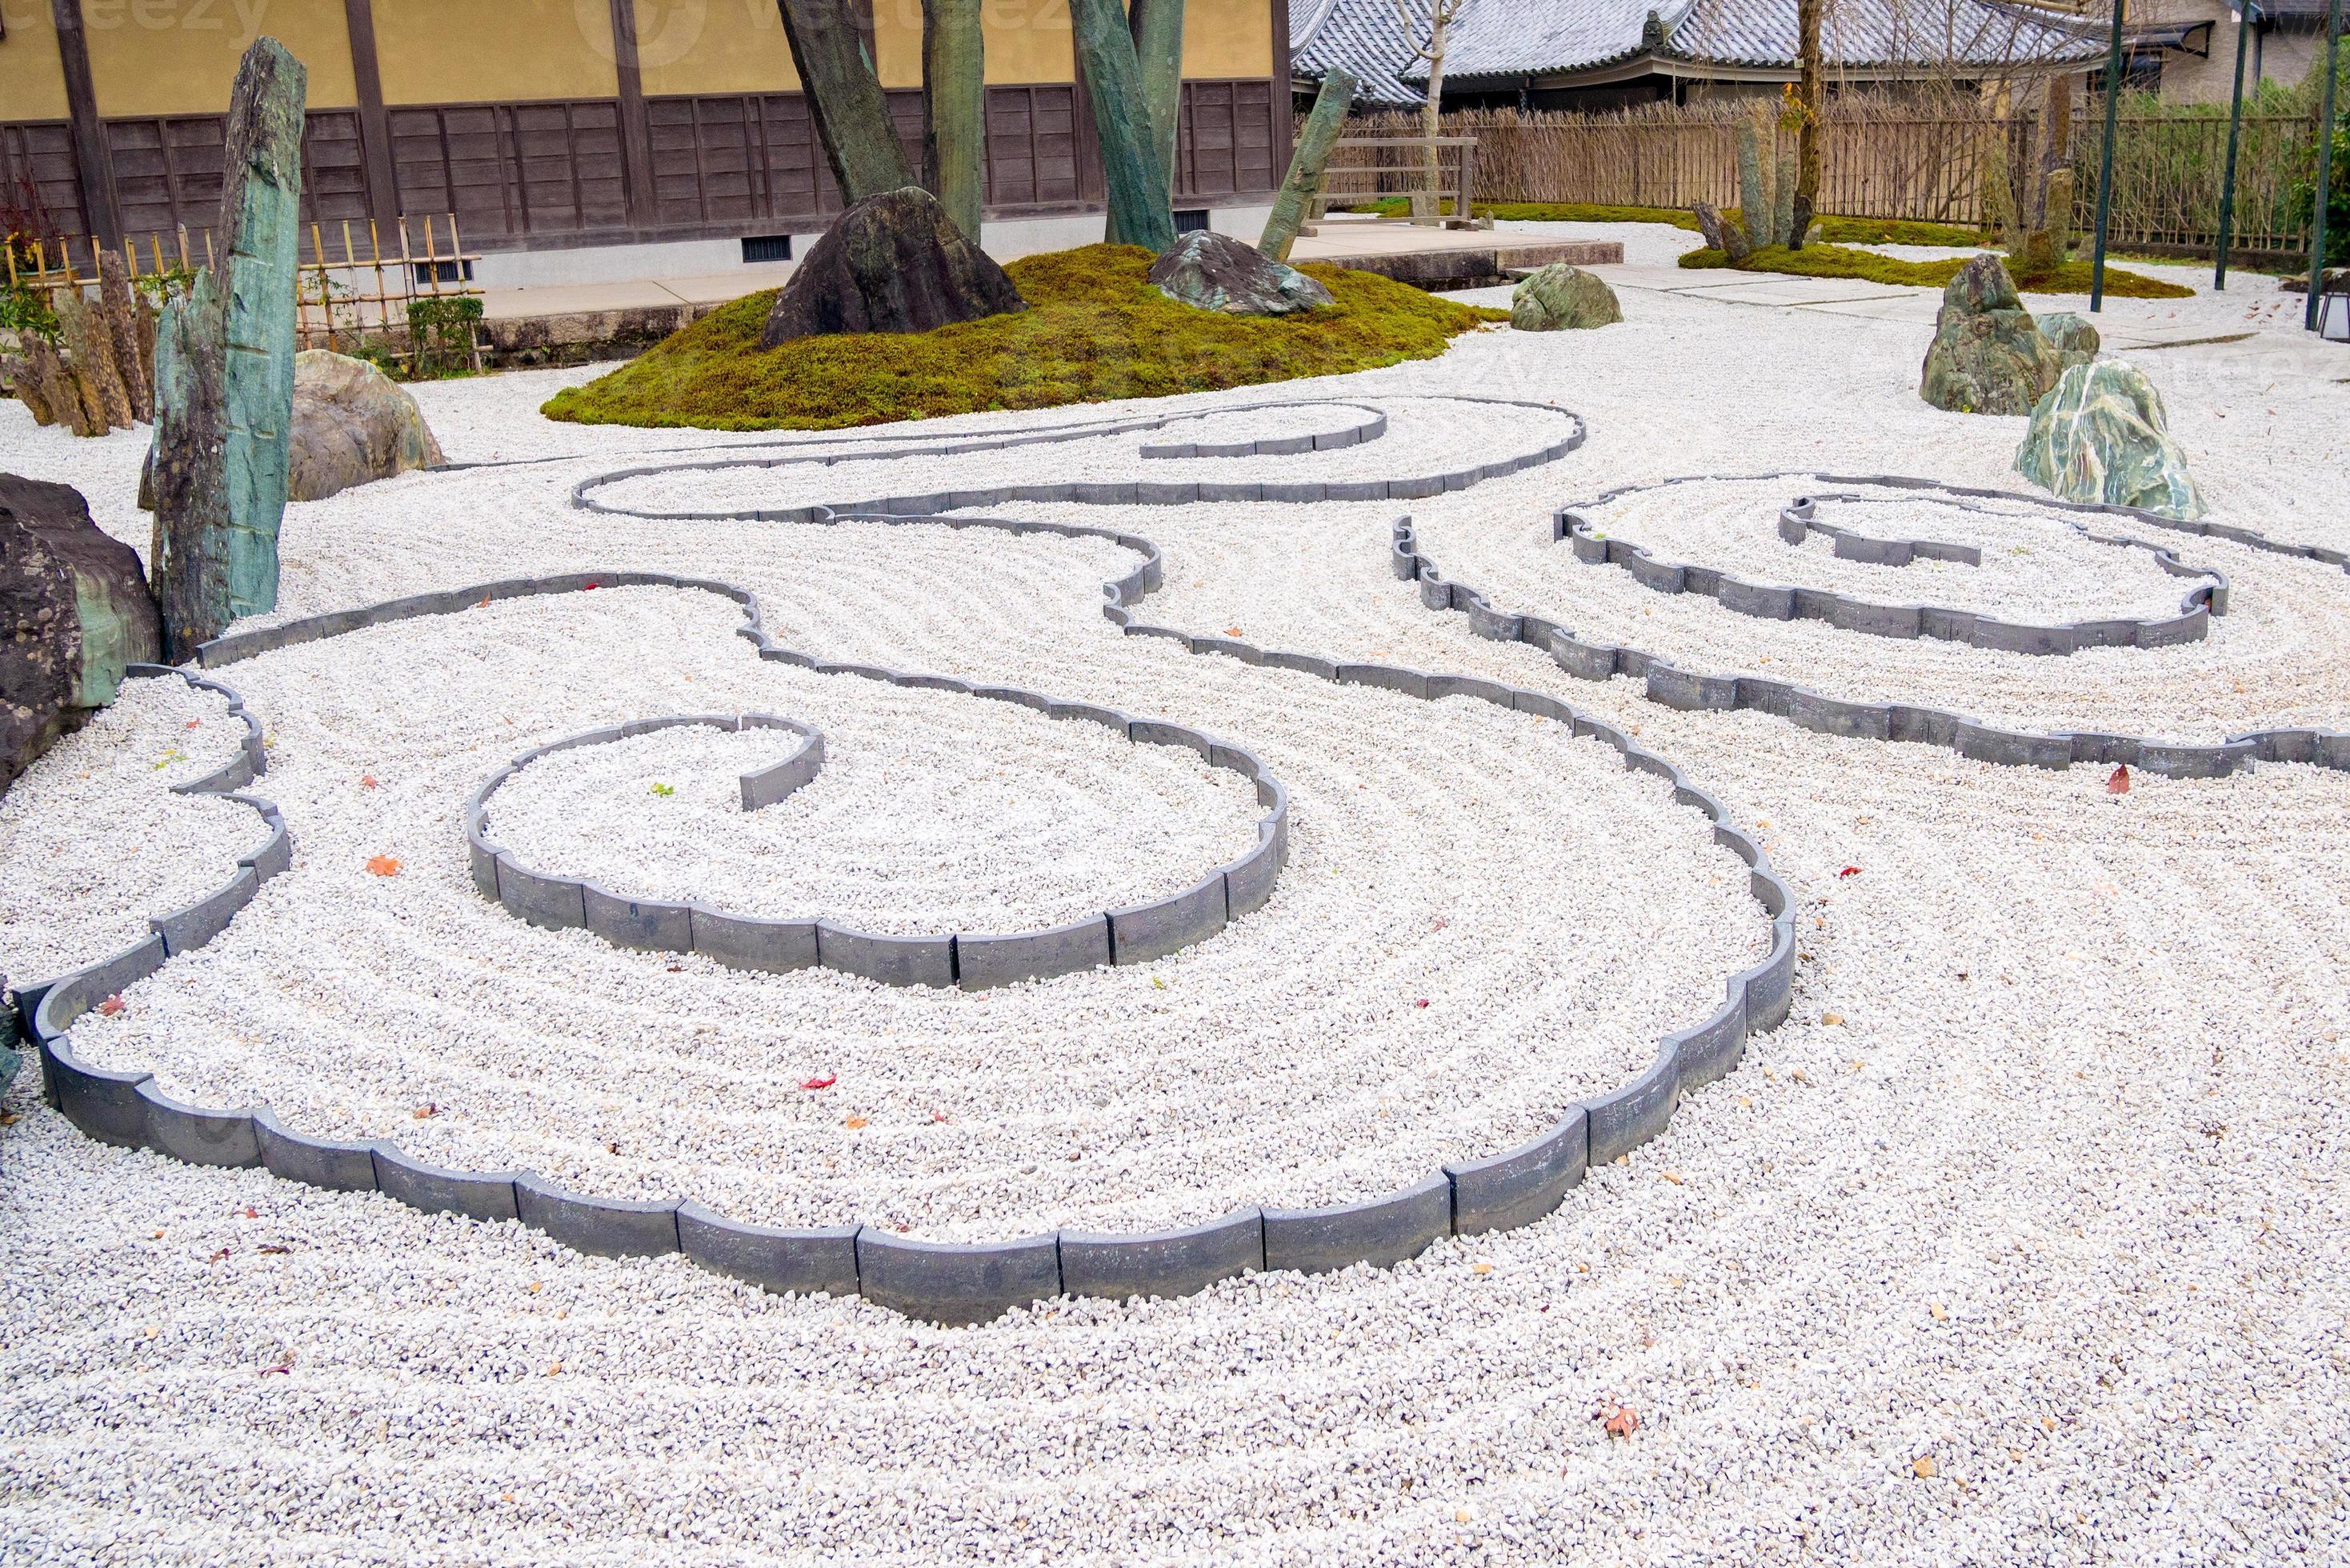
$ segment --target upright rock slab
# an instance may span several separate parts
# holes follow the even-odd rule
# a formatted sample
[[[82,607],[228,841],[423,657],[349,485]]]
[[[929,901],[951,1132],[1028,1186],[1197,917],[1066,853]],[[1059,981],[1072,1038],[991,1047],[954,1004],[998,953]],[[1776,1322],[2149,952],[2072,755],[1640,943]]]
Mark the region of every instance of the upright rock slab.
[[[289,499],[310,502],[408,471],[438,465],[446,460],[413,398],[369,363],[325,350],[305,350],[296,356],[293,404]]]
[[[2066,362],[2023,306],[2011,277],[1998,256],[1979,254],[1949,283],[1937,320],[1937,332],[1922,368],[1920,396],[1931,405],[1952,411],[2023,416],[2054,387]]]
[[[1208,231],[1198,231],[1184,235],[1154,261],[1147,278],[1169,297],[1194,307],[1227,314],[1265,316],[1283,315],[1331,304],[1334,298],[1323,284],[1230,236]]]
[[[1003,269],[960,231],[935,197],[918,187],[910,186],[879,194],[847,210],[811,249],[772,306],[762,335],[763,347],[770,349],[796,337],[842,333],[910,333],[1027,308]]]
[[[2158,393],[2141,373],[2124,363],[2079,364],[2064,372],[2055,388],[2033,410],[2030,427],[2014,460],[2017,472],[2067,500],[2133,506],[2181,521],[2201,516],[2205,508],[2181,451],[2168,435],[2166,413]]]
[[[78,727],[88,711],[113,701],[127,663],[155,661],[162,650],[161,625],[135,551],[97,529],[82,494],[69,487],[0,472],[0,789],[4,789],[60,734]]]
[[[1553,263],[1539,268],[1517,286],[1512,297],[1511,326],[1521,332],[1592,328],[1622,321],[1619,300],[1608,285],[1592,274],[1565,263]]]
[[[278,582],[277,536],[287,495],[296,337],[296,288],[307,71],[276,40],[264,36],[247,49],[233,88],[228,116],[221,225],[226,243],[224,263],[224,477],[227,507],[227,576],[232,616],[264,613],[276,608]]]

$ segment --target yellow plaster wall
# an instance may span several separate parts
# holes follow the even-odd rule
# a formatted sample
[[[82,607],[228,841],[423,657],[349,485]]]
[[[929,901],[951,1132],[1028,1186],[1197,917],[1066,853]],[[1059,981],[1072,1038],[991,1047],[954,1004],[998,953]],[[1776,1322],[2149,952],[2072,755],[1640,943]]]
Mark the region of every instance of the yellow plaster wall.
[[[618,90],[607,0],[376,0],[373,7],[385,100],[392,104],[612,98]]]
[[[258,36],[273,36],[306,66],[308,106],[316,108],[348,108],[356,102],[343,0],[80,0],[98,109],[102,117],[224,113],[242,55]],[[11,6],[9,38],[0,50],[16,44],[16,9]],[[54,35],[44,28],[39,36],[54,51]]]
[[[0,39],[0,121],[57,120],[68,118],[68,107],[48,0],[0,0],[0,17],[5,17],[6,36]]]
[[[1274,75],[1272,4],[1286,4],[1288,0],[1186,0],[1183,74],[1186,78],[1208,79],[1264,78]]]
[[[797,91],[800,86],[782,26],[776,0],[635,0],[643,89],[648,96]]]

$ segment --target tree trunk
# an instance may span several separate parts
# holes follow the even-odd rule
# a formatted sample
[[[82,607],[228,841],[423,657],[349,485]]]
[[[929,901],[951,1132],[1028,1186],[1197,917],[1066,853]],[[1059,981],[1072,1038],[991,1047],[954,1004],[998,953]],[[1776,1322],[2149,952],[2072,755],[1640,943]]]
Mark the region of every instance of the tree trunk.
[[[1431,140],[1440,135],[1441,98],[1450,16],[1449,0],[1435,0],[1431,7],[1430,35],[1426,53],[1429,63],[1428,88],[1421,116],[1421,135]],[[1423,153],[1423,178],[1430,216],[1441,216],[1435,210],[1441,177],[1438,150],[1430,145]],[[1462,218],[1468,217],[1464,192]]]
[[[1327,70],[1311,112],[1298,137],[1288,171],[1256,249],[1273,261],[1284,263],[1320,190],[1329,154],[1344,126],[1357,86],[1356,78],[1341,67]]]
[[[1138,244],[1159,254],[1171,246],[1175,239],[1166,177],[1154,144],[1133,41],[1120,0],[1070,0],[1076,54],[1094,115],[1107,191],[1108,215],[1105,233],[1111,243]]]
[[[1798,0],[1798,94],[1804,119],[1798,131],[1796,186],[1790,215],[1791,234],[1786,244],[1800,250],[1815,213],[1822,171],[1819,137],[1824,107],[1821,26],[1825,0]]]
[[[227,507],[225,564],[233,615],[265,613],[276,607],[278,579],[277,537],[287,494],[295,359],[300,184],[307,72],[276,40],[264,36],[246,50],[233,88],[228,115],[220,230],[225,241],[219,287],[222,299],[222,462]]]
[[[192,658],[197,645],[221,634],[231,618],[225,547],[227,508],[224,468],[222,303],[210,270],[199,271],[187,294],[166,304],[158,327],[152,471],[154,504],[150,575],[164,628],[166,658],[175,663]]]
[[[1149,118],[1151,139],[1169,185],[1168,201],[1170,207],[1178,171],[1178,133],[1180,110],[1185,0],[1131,0],[1129,21]]]
[[[896,136],[889,106],[849,9],[856,0],[777,0],[785,37],[813,119],[845,204],[853,205],[874,195],[918,183]]]
[[[984,194],[985,101],[981,0],[923,0],[924,182],[959,229],[976,244],[981,239]]]

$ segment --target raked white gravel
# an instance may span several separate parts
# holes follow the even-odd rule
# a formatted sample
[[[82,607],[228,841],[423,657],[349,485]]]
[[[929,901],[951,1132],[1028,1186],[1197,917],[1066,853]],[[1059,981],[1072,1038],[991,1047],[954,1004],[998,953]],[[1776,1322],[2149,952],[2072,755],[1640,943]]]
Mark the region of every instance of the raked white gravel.
[[[1154,618],[1268,643],[1482,674],[1557,692],[1637,732],[1756,826],[1802,899],[1794,1018],[1627,1162],[1596,1171],[1552,1220],[1375,1273],[1253,1279],[1155,1306],[1061,1302],[979,1330],[929,1330],[865,1304],[769,1299],[685,1264],[582,1259],[536,1235],[100,1147],[39,1106],[28,1072],[0,1140],[0,1537],[26,1562],[731,1562],[2074,1563],[2330,1562],[2350,1553],[2350,1178],[2340,1132],[2350,1095],[2350,778],[2293,766],[2207,784],[1988,767],[1933,749],[1832,739],[1757,714],[1676,714],[1425,610],[1384,559],[1393,506],[1054,510],[1149,534],[1170,555]],[[1219,950],[1309,976],[1342,909],[1394,935],[1390,976],[1440,957],[1495,996],[1488,941],[1445,958],[1434,916],[1502,898],[1451,857],[1495,837],[1531,856],[1530,909],[1575,909],[1540,869],[1561,824],[1637,797],[1572,746],[1485,729],[1496,716],[1338,693],[1111,633],[1094,603],[1120,551],[996,535],[593,522],[559,501],[589,463],[394,481],[290,513],[288,614],[522,571],[624,563],[734,576],[760,588],[778,638],[814,649],[1115,701],[1283,748],[1275,765],[1301,789],[1300,860],[1273,907],[1103,1012],[1195,1008]],[[1908,646],[1730,618],[1742,643],[1607,571],[1551,562],[1549,508],[1636,480],[1815,466],[2002,486],[2022,421],[1941,414],[1914,397],[1924,327],[1627,291],[1625,324],[1596,332],[1471,338],[1441,360],[1346,379],[1347,397],[1464,389],[1557,401],[1591,418],[1592,443],[1560,466],[1409,507],[1446,569],[1516,607],[1568,609],[1658,651],[1799,664],[1825,683],[2205,738],[2267,718],[2350,721],[2337,579],[2199,540],[2241,596],[2210,642],[2139,660],[1916,659]],[[592,595],[426,636],[401,629],[231,670],[260,692],[312,909],[248,910],[207,963],[270,967],[307,988],[277,1033],[378,1085],[447,1069],[476,1023],[524,1016],[597,1071],[566,1098],[629,1107],[733,1029],[733,982],[565,939],[521,939],[462,884],[448,804],[509,741],[507,692],[477,713],[391,712],[442,662],[538,661],[594,694],[515,684],[516,718],[566,733],[733,676],[707,616]],[[2110,304],[2108,317],[2251,331],[2250,340],[2145,356],[2217,515],[2290,539],[2350,540],[2350,363],[2259,318],[2267,285],[2245,277],[2224,297]],[[680,435],[550,427],[529,411],[567,372],[419,389],[452,456],[621,451]],[[58,439],[0,403],[11,465],[76,479],[127,537],[137,442]],[[1533,1065],[1500,1028],[1480,1084],[1445,1085],[1477,1107]],[[1069,1038],[1054,1060],[1098,1085],[1117,1060],[1098,1032]],[[1364,1035],[1300,1023],[1305,1051],[1346,1074]],[[1217,1064],[1236,1104],[1259,1093],[1263,1056],[1227,1047]],[[1660,916],[1688,909],[1680,851],[1659,847]],[[1378,875],[1342,878],[1330,857],[1374,835]],[[909,1030],[945,1081],[988,1073]],[[410,853],[400,878],[367,880],[355,862],[381,848]],[[1212,1060],[1231,1024],[1201,1009],[1196,1053]],[[372,797],[352,777],[380,755],[401,763]],[[1639,1427],[1614,1438],[1597,1419],[1622,1403]],[[572,648],[637,623],[660,638]],[[357,667],[383,649],[381,700]]]

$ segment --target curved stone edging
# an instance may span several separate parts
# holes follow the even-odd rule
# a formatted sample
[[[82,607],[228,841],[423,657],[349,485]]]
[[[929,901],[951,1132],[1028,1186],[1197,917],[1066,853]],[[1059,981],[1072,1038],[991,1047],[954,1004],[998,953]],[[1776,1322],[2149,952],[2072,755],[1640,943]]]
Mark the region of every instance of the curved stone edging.
[[[1253,911],[1270,898],[1285,858],[1287,792],[1253,754],[1191,728],[1008,688],[964,688],[972,696],[1015,703],[1056,718],[1103,723],[1134,742],[1180,746],[1250,781],[1269,815],[1259,824],[1257,846],[1175,895],[1049,928],[1006,933],[969,932],[916,937],[880,935],[824,919],[784,920],[743,915],[695,903],[629,898],[588,879],[567,877],[526,867],[485,836],[484,814],[493,793],[526,764],[546,754],[681,725],[785,729],[805,736],[801,748],[782,762],[740,780],[745,811],[780,800],[815,777],[825,757],[822,735],[806,724],[768,714],[670,716],[583,732],[533,749],[495,772],[468,798],[463,816],[475,888],[526,923],[550,929],[581,927],[616,945],[645,950],[699,953],[728,967],[773,972],[823,966],[886,984],[984,989],[1107,967],[1149,963],[1220,933],[1231,919]],[[893,685],[953,689],[936,678],[885,672]]]
[[[1596,533],[1588,518],[1564,509],[1554,517],[1554,539],[1569,539],[1575,559],[1588,564],[1617,564],[1642,586],[1665,594],[1690,592],[1710,597],[1732,612],[1772,620],[1815,619],[1845,630],[1899,639],[1928,638],[2028,655],[2063,656],[2095,647],[2170,647],[2206,637],[2210,617],[2226,612],[2230,587],[2224,574],[2187,565],[2169,550],[2125,537],[2095,535],[2075,522],[2066,524],[2094,543],[2147,550],[2169,575],[2204,578],[2182,598],[2179,616],[2163,619],[2110,618],[2051,626],[2005,621],[1981,613],[1919,604],[1890,605],[1817,588],[1747,582],[1718,568],[1660,561],[1645,546]],[[1816,519],[1818,500],[1864,500],[1855,495],[1800,496],[1781,511],[1778,532],[1784,542],[1797,545],[1814,531],[1831,539],[1838,557],[1898,567],[1919,556],[1981,565],[1980,549],[1934,541],[1878,538],[1835,527]],[[2074,504],[2051,500],[2050,510],[2074,510]]]
[[[2304,763],[2350,772],[2350,732],[2298,727],[2246,732],[2215,744],[2180,742],[2088,732],[2032,732],[2000,728],[1966,715],[1913,704],[1843,701],[1788,681],[1743,675],[1694,673],[1639,649],[1578,639],[1570,629],[1535,615],[1497,610],[1479,589],[1443,578],[1436,563],[1421,552],[1409,516],[1396,523],[1390,561],[1398,578],[1415,583],[1427,608],[1462,612],[1475,635],[1492,640],[1522,641],[1548,653],[1568,674],[1601,681],[1620,674],[1644,680],[1648,700],[1679,710],[1761,711],[1824,734],[1946,746],[1970,759],[1998,764],[2064,769],[2074,763],[2131,766],[2173,778],[2227,776],[2258,761]],[[2350,555],[2317,546],[2282,545],[2245,529],[2163,518],[2116,505],[2056,503],[2081,510],[2125,515],[2138,523],[2241,543],[2253,548],[2350,569]],[[1778,473],[1690,476],[1663,483],[1808,478],[2047,504],[2043,497],[1903,476]],[[1661,486],[1638,483],[1560,509],[1559,517],[1632,492]]]
[[[569,500],[575,508],[602,514],[664,521],[830,523],[856,518],[931,518],[942,514],[1017,503],[1145,505],[1271,502],[1308,503],[1422,499],[1558,461],[1583,444],[1588,431],[1580,416],[1553,404],[1451,394],[1413,394],[1414,400],[1458,402],[1523,410],[1563,418],[1571,426],[1565,438],[1533,452],[1415,479],[1321,482],[1139,482],[1014,485],[806,505],[769,511],[652,512],[607,504],[592,498],[596,490],[636,477],[728,469],[907,460],[1041,444],[1082,438],[1042,433],[1006,437],[981,445],[943,445],[816,459],[792,457],[729,458],[700,462],[641,464],[584,479],[573,486]],[[1288,400],[1177,413],[1084,431],[1082,439],[1159,428],[1214,414],[1323,406],[1326,400]],[[1104,530],[1086,529],[1083,535],[1115,537]]]
[[[1353,408],[1368,417],[1352,425],[1332,431],[1289,437],[1272,437],[1222,443],[1175,443],[1140,446],[1138,456],[1145,460],[1172,460],[1305,454],[1310,452],[1338,450],[1384,439],[1388,426],[1385,411],[1363,404],[1305,402],[1295,406]],[[1258,403],[1233,411],[1259,411],[1281,405]]]
[[[1491,1158],[1449,1165],[1393,1194],[1320,1210],[1245,1210],[1210,1224],[1141,1235],[1072,1231],[978,1245],[922,1242],[869,1227],[775,1228],[736,1221],[690,1199],[636,1202],[575,1194],[529,1172],[444,1170],[403,1153],[393,1141],[319,1139],[283,1125],[266,1106],[218,1110],[186,1106],[155,1089],[151,1074],[92,1068],[75,1056],[68,1029],[88,1007],[162,966],[159,939],[61,979],[42,999],[33,1021],[53,1105],[88,1136],[201,1164],[265,1168],[283,1178],[336,1190],[377,1190],[427,1210],[524,1221],[585,1252],[629,1256],[682,1251],[702,1265],[774,1291],[854,1293],[910,1315],[955,1324],[982,1323],[1018,1305],[1067,1293],[1123,1298],[1188,1293],[1253,1269],[1324,1271],[1409,1259],[1445,1234],[1473,1234],[1530,1223],[1553,1210],[1592,1163],[1615,1159],[1664,1129],[1682,1095],[1731,1071],[1750,1036],[1776,1027],[1787,1015],[1794,958],[1792,897],[1757,843],[1671,765],[1555,698],[1481,680],[1272,652],[1226,639],[1199,639],[1135,620],[1128,607],[1158,585],[1160,556],[1146,541],[1144,565],[1104,587],[1106,615],[1127,634],[1172,638],[1202,651],[1430,699],[1462,694],[1568,724],[1617,748],[1627,767],[1669,779],[1678,798],[1714,822],[1714,839],[1750,865],[1750,890],[1773,919],[1770,955],[1725,981],[1725,1001],[1700,1023],[1664,1035],[1648,1069],[1612,1093],[1571,1106],[1544,1134]],[[712,590],[743,607],[742,634],[769,657],[816,670],[885,677],[888,672],[822,661],[774,645],[759,625],[756,595],[733,585],[642,571],[500,582],[407,598],[218,639],[198,649],[206,668],[390,620],[460,611],[495,599],[608,587],[660,586]],[[1116,538],[1104,529],[963,519],[962,525]],[[1285,810],[1253,858],[1267,872],[1285,852]],[[993,695],[1014,690],[909,676],[926,686]],[[1237,898],[1246,878],[1226,884]]]
[[[209,774],[169,788],[172,794],[221,796],[253,809],[272,831],[260,847],[238,858],[236,871],[222,886],[182,908],[149,918],[150,936],[95,968],[116,964],[152,946],[158,958],[190,950],[210,940],[254,898],[260,885],[288,867],[293,839],[275,802],[243,793],[266,768],[263,729],[233,689],[174,667],[134,662],[126,667],[125,679],[172,679],[226,698],[229,715],[242,722],[245,732],[235,756]],[[35,1019],[47,993],[86,970],[72,971],[16,989],[21,1037],[37,1040]],[[112,992],[103,992],[91,998],[91,1006]]]

